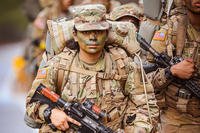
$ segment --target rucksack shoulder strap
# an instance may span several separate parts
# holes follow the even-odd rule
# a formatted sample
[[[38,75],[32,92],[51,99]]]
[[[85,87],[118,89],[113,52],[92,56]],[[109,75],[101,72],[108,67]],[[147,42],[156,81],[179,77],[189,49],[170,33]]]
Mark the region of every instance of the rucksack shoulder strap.
[[[111,53],[111,57],[116,63],[119,74],[120,75],[126,75],[125,64],[127,63],[128,59],[128,57],[125,51],[122,49],[118,47],[114,47],[109,49]]]
[[[69,71],[65,71],[65,70],[69,70],[72,64],[73,60],[73,59],[75,56],[76,52],[72,50],[65,49],[65,50],[57,56],[61,58],[60,59],[58,66],[57,81],[57,89],[58,87],[57,92],[58,94],[62,94],[61,93],[63,89],[64,81],[63,83],[64,78],[67,79],[68,79],[68,77]]]

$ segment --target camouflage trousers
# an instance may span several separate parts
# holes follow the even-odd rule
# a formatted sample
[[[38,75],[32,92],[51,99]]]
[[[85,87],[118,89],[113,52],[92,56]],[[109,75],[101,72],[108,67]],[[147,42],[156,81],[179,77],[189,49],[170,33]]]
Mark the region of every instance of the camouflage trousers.
[[[174,109],[170,108],[167,108],[169,109],[162,113],[161,114],[161,118],[160,116],[161,122],[161,126],[160,133],[199,133],[200,131],[200,118],[198,117],[193,117],[190,115],[182,113],[180,113]]]
[[[200,125],[173,125],[165,123],[162,123],[161,126],[162,126],[161,129],[161,133],[199,133],[200,131]]]

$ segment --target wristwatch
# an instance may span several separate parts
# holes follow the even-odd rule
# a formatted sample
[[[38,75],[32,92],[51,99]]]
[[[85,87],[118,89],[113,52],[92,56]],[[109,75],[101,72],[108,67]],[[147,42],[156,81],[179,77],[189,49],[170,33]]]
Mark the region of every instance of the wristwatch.
[[[49,107],[45,109],[43,113],[45,121],[52,129],[54,131],[58,130],[57,129],[51,122],[51,119],[50,118],[52,109],[53,108]]]

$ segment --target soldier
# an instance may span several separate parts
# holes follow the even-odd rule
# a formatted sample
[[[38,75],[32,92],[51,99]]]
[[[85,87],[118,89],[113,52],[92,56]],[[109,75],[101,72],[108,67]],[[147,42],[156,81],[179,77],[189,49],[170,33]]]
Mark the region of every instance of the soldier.
[[[37,38],[41,38],[41,36],[43,36],[45,32],[46,26],[46,21],[49,19],[55,19],[61,17],[69,17],[70,13],[69,15],[68,9],[70,5],[71,6],[73,3],[73,1],[71,0],[60,0],[56,1],[52,0],[40,0],[40,3],[43,8],[44,6],[44,8],[38,15],[34,22],[34,27],[35,25],[36,30],[40,31],[39,33],[35,33],[38,34],[36,36]]]
[[[138,5],[135,3],[127,3],[129,4],[122,5],[113,9],[114,10],[110,12],[109,19],[113,20],[114,21],[127,21],[133,23],[137,29],[139,29],[140,21],[142,20],[143,14],[143,9]]]
[[[29,21],[30,22],[34,21],[37,15],[40,11],[41,10],[40,5],[38,0],[25,0],[23,4],[23,9],[25,14]]]
[[[154,72],[149,75],[155,88],[157,95],[157,99],[160,106],[161,112],[161,122],[162,128],[161,132],[166,133],[199,133],[200,129],[200,102],[199,98],[191,93],[190,91],[186,90],[184,86],[175,82],[177,78],[188,80],[186,79],[195,78],[199,85],[200,81],[199,78],[200,69],[199,71],[200,55],[200,51],[199,47],[200,43],[200,0],[183,0],[185,1],[178,1],[183,3],[186,8],[186,13],[178,16],[172,16],[168,23],[155,33],[153,40],[151,44],[158,52],[166,52],[170,57],[177,56],[181,56],[184,60],[170,67],[163,69],[160,68]]]
[[[114,0],[83,0],[81,4],[102,4],[106,7],[107,11],[107,13],[108,13],[114,9],[114,8],[119,6],[122,4],[118,1]]]
[[[102,5],[84,5],[79,7],[79,11],[75,14],[74,23],[75,23],[74,30],[74,39],[77,43],[77,50],[71,50],[66,47],[65,50],[48,61],[45,66],[39,69],[37,76],[27,97],[27,104],[26,109],[27,115],[33,118],[37,122],[42,123],[41,132],[53,132],[45,120],[50,119],[52,124],[58,128],[57,132],[76,132],[68,126],[68,122],[70,122],[79,125],[81,124],[71,118],[62,111],[56,108],[52,108],[46,104],[40,104],[40,102],[29,102],[39,84],[41,83],[52,90],[58,93],[65,100],[69,102],[74,100],[81,102],[87,99],[92,99],[100,108],[108,113],[110,120],[104,124],[116,131],[119,129],[123,129],[127,133],[139,132],[144,133],[152,131],[155,127],[157,123],[158,112],[152,86],[145,77],[143,70],[138,66],[127,56],[125,51],[117,47],[106,47],[105,43],[106,43],[109,25],[106,21],[106,8]],[[49,115],[44,115],[45,111],[50,111]]]
[[[56,1],[52,0],[40,0],[40,3],[41,5],[44,9],[39,13],[37,17],[33,23],[33,27],[31,33],[32,45],[27,47],[26,54],[27,60],[29,64],[28,69],[30,68],[32,69],[33,67],[33,73],[36,74],[38,68],[42,58],[42,55],[45,50],[45,37],[47,28],[47,24],[46,23],[48,19],[53,19],[61,17],[69,17],[70,15],[68,11],[69,6],[73,4],[72,2],[74,1],[70,0],[60,0]]]

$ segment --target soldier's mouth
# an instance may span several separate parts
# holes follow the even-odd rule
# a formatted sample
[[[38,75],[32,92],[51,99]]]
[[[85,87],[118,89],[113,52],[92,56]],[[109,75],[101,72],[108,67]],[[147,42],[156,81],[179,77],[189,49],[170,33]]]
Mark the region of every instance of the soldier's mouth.
[[[98,44],[94,43],[92,44],[87,44],[87,46],[98,46]]]
[[[196,2],[195,1],[194,6],[199,7],[200,7],[200,2]]]
[[[88,45],[89,48],[97,48],[99,46],[97,45]]]
[[[87,46],[98,46],[98,43],[96,42],[87,42]]]

